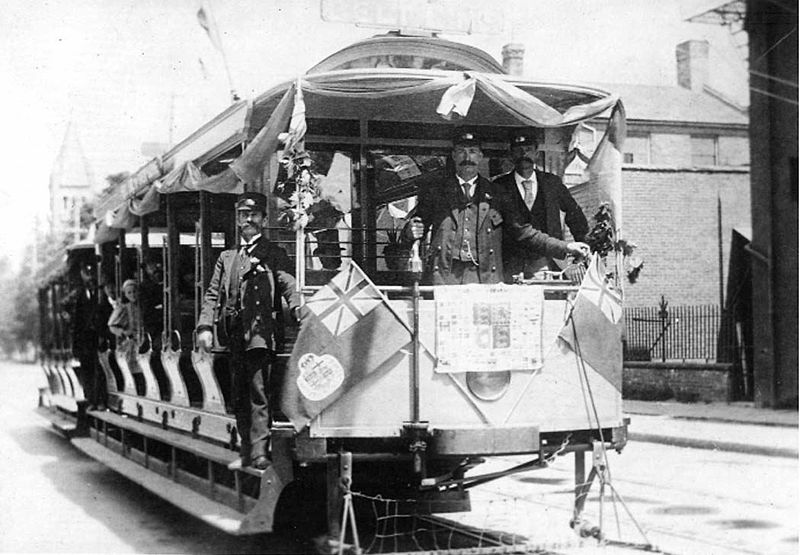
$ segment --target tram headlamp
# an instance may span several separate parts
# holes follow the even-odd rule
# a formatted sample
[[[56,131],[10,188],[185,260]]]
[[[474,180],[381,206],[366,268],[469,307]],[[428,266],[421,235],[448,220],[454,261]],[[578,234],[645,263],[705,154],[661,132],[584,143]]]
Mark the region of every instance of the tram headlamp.
[[[511,375],[509,371],[501,371],[497,372],[468,372],[466,376],[466,381],[469,391],[478,398],[485,401],[493,401],[502,397],[508,389]]]

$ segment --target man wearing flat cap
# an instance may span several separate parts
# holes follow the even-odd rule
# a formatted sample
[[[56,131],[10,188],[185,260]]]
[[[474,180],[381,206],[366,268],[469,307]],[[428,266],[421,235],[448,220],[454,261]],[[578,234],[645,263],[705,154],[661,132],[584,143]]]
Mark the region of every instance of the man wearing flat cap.
[[[429,229],[431,236],[425,268],[425,280],[435,285],[448,284],[495,283],[503,281],[504,240],[516,242],[519,247],[544,256],[563,257],[569,254],[581,255],[588,254],[588,246],[582,243],[568,243],[550,236],[527,223],[518,208],[498,184],[492,183],[478,173],[483,154],[480,141],[475,132],[462,129],[455,135],[451,156],[455,166],[455,174],[434,186],[420,190],[416,211],[404,230],[405,241],[421,239]]]
[[[516,131],[511,134],[509,152],[514,165],[514,170],[495,179],[495,183],[501,186],[511,197],[526,223],[554,238],[563,239],[561,212],[565,215],[564,220],[575,240],[584,241],[588,231],[588,223],[581,209],[559,177],[553,174],[537,170],[534,163],[539,144],[534,133],[530,131]],[[552,259],[524,248],[518,243],[506,238],[504,245],[504,256],[505,278],[506,282],[513,282],[515,275],[523,274],[523,278],[530,278],[542,270],[560,270]]]
[[[197,340],[200,348],[210,350],[213,345],[213,330],[216,323],[218,342],[229,347],[232,355],[234,409],[241,442],[241,464],[263,470],[269,466],[269,438],[271,422],[267,389],[273,362],[283,343],[283,321],[282,298],[286,300],[292,315],[296,318],[299,307],[299,294],[296,289],[290,260],[285,250],[272,243],[261,234],[266,212],[266,197],[261,193],[248,192],[241,195],[236,202],[237,223],[242,243],[241,248],[226,250],[220,254],[205,296],[197,327]]]

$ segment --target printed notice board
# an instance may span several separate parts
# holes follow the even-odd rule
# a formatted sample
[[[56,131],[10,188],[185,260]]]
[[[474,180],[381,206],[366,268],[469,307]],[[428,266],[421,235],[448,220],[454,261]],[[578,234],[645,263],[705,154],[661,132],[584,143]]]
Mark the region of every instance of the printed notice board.
[[[436,312],[436,372],[483,372],[515,370],[535,370],[542,366],[542,319],[544,296],[542,286],[520,286],[470,284],[472,285],[443,286],[434,288]]]

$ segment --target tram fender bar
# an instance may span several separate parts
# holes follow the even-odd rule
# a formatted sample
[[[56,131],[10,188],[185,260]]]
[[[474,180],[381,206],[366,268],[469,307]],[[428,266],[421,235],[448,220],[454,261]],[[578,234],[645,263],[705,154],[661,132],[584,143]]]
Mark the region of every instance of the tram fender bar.
[[[511,454],[536,452],[540,449],[540,435],[538,426],[501,426],[488,428],[436,428],[432,429],[430,451],[439,455]]]

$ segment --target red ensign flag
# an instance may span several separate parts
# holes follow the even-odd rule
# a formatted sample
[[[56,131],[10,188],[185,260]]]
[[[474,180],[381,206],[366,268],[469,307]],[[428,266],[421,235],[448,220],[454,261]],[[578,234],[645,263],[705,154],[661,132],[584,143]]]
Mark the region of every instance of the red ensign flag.
[[[300,431],[316,416],[352,387],[377,369],[411,341],[411,334],[406,325],[389,306],[386,298],[352,260],[348,266],[333,278],[330,282],[307,301],[300,331],[289,361],[282,388],[281,407],[284,413],[292,422],[296,430]]]

